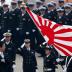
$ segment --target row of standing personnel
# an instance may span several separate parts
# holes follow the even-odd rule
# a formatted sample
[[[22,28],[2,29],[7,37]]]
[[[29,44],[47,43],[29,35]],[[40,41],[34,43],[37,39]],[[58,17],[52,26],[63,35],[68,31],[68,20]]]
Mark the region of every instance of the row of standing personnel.
[[[16,60],[15,56],[16,58],[16,49],[14,45],[11,40],[11,33],[7,33],[9,32],[5,33],[4,32],[4,37],[5,37],[4,41],[0,41],[0,72],[14,72],[15,58]],[[45,46],[40,46],[44,48],[45,52],[45,56],[42,58],[44,59],[43,66],[43,72],[57,72],[54,70],[58,67],[55,66],[58,64],[63,65],[61,64],[63,61],[63,64],[66,59],[66,62],[65,62],[67,66],[67,71],[65,72],[72,72],[72,67],[71,69],[72,65],[72,61],[71,57],[69,57],[65,58],[67,57],[62,58],[64,57],[60,58],[56,57],[56,55],[54,53],[53,48],[52,50],[53,47],[49,45],[43,45]],[[30,45],[31,43],[30,44],[30,39],[25,39],[23,45],[19,48],[18,49],[19,54],[23,57],[23,72],[36,72],[36,69],[38,69],[37,65],[37,61],[35,56],[35,52]]]
[[[17,3],[13,1],[12,3],[11,1],[11,7],[10,7],[11,9],[8,8],[8,4],[3,4],[3,7],[0,7],[0,30],[1,36],[0,34],[0,39],[3,38],[2,35],[4,32],[11,31],[11,32],[13,35],[13,40],[17,45],[15,46],[19,47],[22,43],[24,39],[25,37],[26,39],[26,37],[31,39],[32,43],[32,45],[35,45],[36,42],[39,44],[43,42],[44,42],[44,40],[40,34],[40,33],[34,24],[32,20],[28,14],[25,10],[23,6],[22,7],[22,3],[20,7],[17,7]],[[34,12],[39,15],[43,16],[43,17],[51,20],[56,22],[57,23],[65,25],[71,25],[72,21],[72,6],[68,4],[65,4],[66,5],[64,6],[60,6],[57,10],[55,4],[51,2],[46,5],[48,6],[42,5],[38,7],[38,8],[34,10],[34,5],[31,1],[31,3],[28,3],[27,6]],[[64,3],[62,0],[61,4],[62,2],[64,5]],[[19,39],[20,38],[22,39]]]
[[[23,7],[19,9],[20,8],[16,8],[16,3],[12,2],[12,6],[13,8],[10,12],[8,6],[9,5],[5,4],[3,5],[3,9],[1,6],[1,10],[0,13],[1,11],[0,16],[0,32],[1,36],[0,34],[0,39],[3,38],[2,35],[3,33],[7,32],[7,31],[12,33],[13,35],[12,34],[13,38],[12,36],[14,42],[16,43],[17,48],[22,44],[24,39],[26,38],[30,38],[32,42],[32,45],[35,45],[35,39],[39,42],[37,43],[42,43],[40,42],[45,40],[43,39],[35,25],[34,26],[33,22],[29,16],[25,11]]]

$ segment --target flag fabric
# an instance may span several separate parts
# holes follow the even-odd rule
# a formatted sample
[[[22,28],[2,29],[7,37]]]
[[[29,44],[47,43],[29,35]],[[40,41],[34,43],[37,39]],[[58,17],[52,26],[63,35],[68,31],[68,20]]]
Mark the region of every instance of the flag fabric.
[[[58,24],[48,19],[46,19],[33,13],[27,6],[26,9],[26,10],[34,22],[34,23],[40,31],[42,35],[48,44],[49,44],[53,45],[56,50],[57,50],[60,55],[65,56],[72,56],[72,26]]]

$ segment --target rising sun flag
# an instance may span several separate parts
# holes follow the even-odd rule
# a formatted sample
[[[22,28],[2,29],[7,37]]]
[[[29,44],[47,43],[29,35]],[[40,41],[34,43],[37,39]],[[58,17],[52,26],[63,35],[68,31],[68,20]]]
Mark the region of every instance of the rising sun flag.
[[[44,17],[39,16],[34,13],[27,7],[26,8],[25,6],[26,10],[32,19],[34,23],[40,31],[42,35],[48,44],[49,44],[53,45],[56,50],[57,50],[60,55],[65,56],[72,56],[72,26],[65,25],[61,25],[54,22],[48,19],[42,18]]]

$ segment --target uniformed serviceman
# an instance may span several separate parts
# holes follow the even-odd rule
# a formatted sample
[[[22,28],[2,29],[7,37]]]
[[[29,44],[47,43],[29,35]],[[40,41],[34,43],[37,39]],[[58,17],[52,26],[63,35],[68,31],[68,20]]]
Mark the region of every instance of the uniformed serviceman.
[[[5,3],[3,5],[3,11],[1,19],[1,28],[2,34],[8,30],[9,22],[9,10],[8,5],[9,4]]]
[[[46,11],[46,7],[42,6],[39,8],[40,14],[40,16],[44,17],[43,16],[45,15]]]
[[[65,25],[72,25],[72,9],[70,8],[72,8],[67,2],[64,6],[65,12]]]
[[[64,9],[60,8],[57,9],[57,14],[56,23],[63,24],[64,26],[65,22],[65,18],[64,13]]]
[[[32,2],[28,2],[27,5],[30,10],[33,11],[35,4]]]
[[[20,20],[21,10],[17,8],[17,1],[12,1],[11,4],[12,9],[10,11],[10,28],[12,35],[13,40],[16,46],[17,48],[18,46],[18,32],[19,28],[18,27],[20,23]]]
[[[6,65],[6,72],[13,72],[13,69],[15,65],[15,59],[16,53],[16,49],[14,45],[11,40],[11,38],[12,34],[8,32],[4,33],[3,35],[5,38],[3,42],[5,43],[5,53],[4,51],[5,55]]]
[[[5,49],[5,45],[1,40],[0,43],[0,72],[6,72],[6,68],[5,59],[4,53]]]
[[[36,0],[36,8],[40,8],[38,7],[42,6],[42,1],[40,0]]]
[[[20,10],[22,10],[22,14],[21,17],[23,18],[20,18],[21,22],[19,23],[23,26],[21,26],[24,32],[24,39],[27,38],[29,38],[31,41],[31,47],[35,49],[36,49],[36,46],[35,48],[36,44],[41,44],[43,41],[44,40],[42,36],[38,30],[30,16],[29,16],[27,12],[26,13],[24,9],[23,11],[24,8]],[[30,7],[30,6],[29,5],[29,7]]]
[[[54,4],[50,2],[47,4],[48,10],[47,12],[44,16],[44,18],[50,19],[50,20],[54,21],[55,19],[54,15],[55,17],[54,9]]]
[[[27,28],[28,26],[27,21],[28,21],[26,17],[27,15],[24,7],[21,5],[21,11],[22,13],[20,17],[20,23],[18,29],[19,27],[19,29],[18,33],[19,31],[18,36],[19,37],[18,42],[19,46],[21,46],[21,45],[24,41],[24,39],[26,32],[28,29]]]
[[[56,64],[56,62],[57,64],[56,59],[54,55],[51,50],[52,49],[47,46],[45,49],[45,52],[46,56],[44,58],[44,72],[55,72]]]
[[[19,10],[22,4],[23,0],[19,0],[17,1],[18,5]]]
[[[59,7],[64,8],[64,0],[59,0],[58,3]]]
[[[37,63],[35,55],[35,51],[33,50],[32,49],[30,45],[30,39],[25,39],[24,42],[24,46],[21,46],[21,48],[19,48],[19,51],[21,55],[23,58],[23,72],[36,72],[37,67]]]

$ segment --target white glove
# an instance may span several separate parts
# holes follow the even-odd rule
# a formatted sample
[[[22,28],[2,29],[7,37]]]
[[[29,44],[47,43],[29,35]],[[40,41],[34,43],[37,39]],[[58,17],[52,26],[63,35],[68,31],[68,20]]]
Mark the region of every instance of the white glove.
[[[0,59],[2,60],[0,61],[5,63],[5,59]]]
[[[60,58],[57,58],[56,61],[59,62],[60,62]]]
[[[38,68],[37,70],[36,68],[36,72],[39,72]]]
[[[12,68],[15,69],[16,68],[16,64],[13,64]]]
[[[17,28],[15,29],[18,31],[21,29]]]

